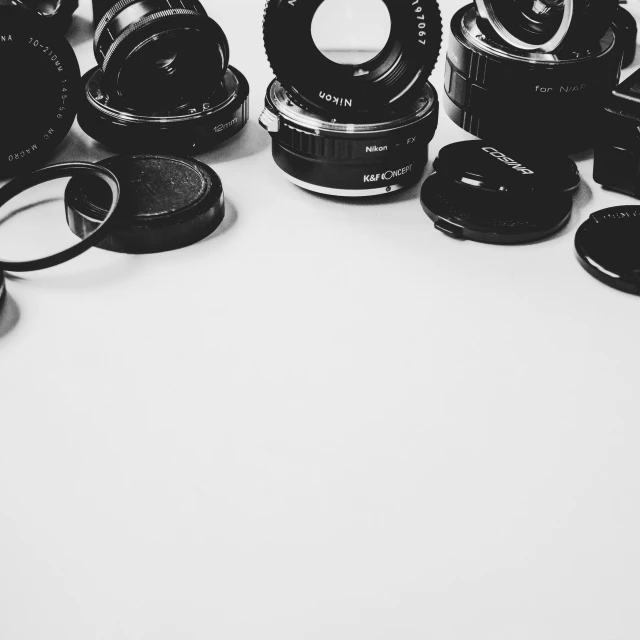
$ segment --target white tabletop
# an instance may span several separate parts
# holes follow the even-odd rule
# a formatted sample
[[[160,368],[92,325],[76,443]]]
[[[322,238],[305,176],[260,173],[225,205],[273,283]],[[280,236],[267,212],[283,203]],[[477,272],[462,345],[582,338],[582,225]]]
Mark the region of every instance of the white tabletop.
[[[221,175],[229,203],[227,221],[212,237],[188,249],[152,256],[117,255],[94,249],[65,266],[8,280],[9,301],[0,315],[0,639],[5,640],[258,640],[516,640],[637,640],[640,636],[640,456],[638,299],[605,287],[586,274],[573,255],[574,231],[594,210],[631,201],[594,184],[590,155],[578,159],[584,181],[570,227],[549,241],[515,248],[454,241],[435,230],[420,208],[417,188],[374,202],[343,202],[310,194],[286,182],[270,158],[270,139],[257,122],[270,73],[261,42],[262,0],[209,0],[208,7],[230,37],[233,64],[247,74],[252,86],[251,123],[239,137],[203,157]],[[55,160],[98,159],[111,154],[92,143],[76,126]],[[90,8],[82,6],[71,33],[84,72],[92,65]],[[467,136],[443,115],[431,152]],[[433,78],[441,90],[444,52]],[[446,0],[445,20],[462,4]],[[61,211],[61,199],[46,206]]]

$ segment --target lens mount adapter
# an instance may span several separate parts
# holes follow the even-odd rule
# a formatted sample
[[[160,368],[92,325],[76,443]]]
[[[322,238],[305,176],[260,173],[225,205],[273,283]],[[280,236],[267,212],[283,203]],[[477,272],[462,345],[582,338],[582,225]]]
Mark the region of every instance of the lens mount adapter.
[[[94,40],[95,57],[103,72],[103,91],[113,98],[118,98],[133,106],[144,108],[174,108],[182,106],[197,98],[210,95],[223,79],[229,62],[229,46],[226,36],[218,24],[208,16],[198,0],[120,0],[106,11],[97,24]]]
[[[78,0],[0,0],[0,7],[5,6],[15,6],[16,8],[24,10],[26,16],[33,18],[44,28],[57,33],[64,33],[70,25],[73,13],[78,9]]]
[[[537,147],[547,145],[565,150],[576,150],[588,146],[606,100],[617,84],[620,74],[622,51],[612,28],[589,47],[578,50],[564,49],[553,54],[519,50],[486,33],[479,23],[477,11],[473,5],[468,5],[454,15],[451,27],[451,36],[446,62],[445,85],[445,109],[452,120],[465,130],[481,138],[529,143]]]
[[[619,4],[619,0],[475,0],[479,16],[489,24],[499,38],[516,49],[527,51],[553,52],[564,46],[583,48],[592,42],[601,38],[611,25]]]
[[[182,108],[162,111],[146,111],[136,109],[111,98],[102,88],[103,72],[95,67],[84,76],[84,94],[79,106],[78,119],[80,127],[91,137],[107,147],[121,152],[172,153],[179,155],[192,155],[208,150],[237,134],[249,120],[249,84],[243,74],[233,67],[229,66],[222,84],[207,99],[190,102]]]
[[[409,186],[420,180],[428,160],[428,146],[436,131],[438,120],[438,98],[435,90],[428,82],[422,84],[422,92],[412,103],[396,109],[389,109],[357,124],[339,121],[325,115],[315,114],[294,104],[279,81],[274,80],[267,90],[266,107],[259,122],[271,134],[274,161],[290,181],[301,187],[322,194],[344,197],[359,197],[386,194]]]
[[[391,16],[391,33],[383,50],[370,61],[359,65],[342,65],[328,59],[316,46],[311,31],[312,20],[323,0],[307,0],[300,2],[288,0],[268,0],[265,8],[263,30],[266,53],[275,76],[293,101],[300,106],[322,113],[335,115],[343,121],[356,119],[356,114],[376,112],[400,103],[410,103],[423,93],[425,83],[432,72],[438,57],[442,40],[442,22],[437,0],[383,0]]]
[[[69,132],[75,118],[80,81],[80,73],[78,63],[71,46],[63,36],[44,28],[37,20],[25,19],[23,10],[11,7],[0,7],[0,85],[2,92],[0,103],[0,178],[14,176],[44,163]]]

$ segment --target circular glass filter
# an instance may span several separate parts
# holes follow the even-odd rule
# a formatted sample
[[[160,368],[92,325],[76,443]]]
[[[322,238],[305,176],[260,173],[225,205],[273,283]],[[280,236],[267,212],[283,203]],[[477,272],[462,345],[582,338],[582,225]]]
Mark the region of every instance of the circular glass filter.
[[[101,241],[108,233],[115,220],[115,214],[120,196],[120,185],[115,175],[107,168],[89,163],[74,162],[50,166],[13,180],[0,189],[0,270],[18,272],[34,271],[55,266],[74,258]],[[106,215],[93,231],[80,240],[68,229],[62,200],[63,188],[50,182],[78,176],[83,177],[91,176],[101,179],[106,185],[110,198]],[[35,191],[30,188],[39,185],[43,185]]]

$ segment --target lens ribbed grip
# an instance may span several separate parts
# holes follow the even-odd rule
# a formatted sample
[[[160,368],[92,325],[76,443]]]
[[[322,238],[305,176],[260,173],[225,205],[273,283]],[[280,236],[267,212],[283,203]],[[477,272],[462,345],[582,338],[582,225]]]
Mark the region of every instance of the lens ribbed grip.
[[[338,138],[333,138],[317,135],[297,129],[285,123],[278,135],[278,140],[292,150],[301,153],[311,155],[329,160],[348,160],[353,157],[352,150],[353,146],[352,141]]]

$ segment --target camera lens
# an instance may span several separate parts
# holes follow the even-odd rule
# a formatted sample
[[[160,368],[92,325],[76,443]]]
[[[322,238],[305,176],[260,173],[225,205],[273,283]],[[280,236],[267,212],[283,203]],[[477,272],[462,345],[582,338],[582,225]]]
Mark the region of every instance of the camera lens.
[[[416,2],[398,2],[394,0],[383,0],[391,20],[390,34],[381,51],[371,59],[355,64],[339,64],[325,55],[315,43],[311,26],[323,0],[308,0],[304,2],[292,2],[288,0],[268,0],[265,9],[263,29],[266,52],[274,74],[291,99],[300,106],[325,114],[334,114],[342,121],[357,118],[359,114],[373,113],[403,102],[410,103],[424,91],[424,86],[436,63],[442,38],[442,25],[437,0],[420,0]]]
[[[488,31],[473,5],[468,5],[455,14],[452,21],[450,43],[447,56],[445,82],[445,109],[452,120],[468,132],[485,139],[514,141],[539,147],[546,145],[567,150],[583,149],[591,143],[594,129],[607,98],[617,84],[620,73],[622,51],[613,28],[609,28],[602,37],[579,48],[563,47],[554,53],[518,49]]]
[[[259,122],[272,134],[273,159],[290,181],[306,189],[324,194],[345,197],[355,197],[385,194],[410,186],[420,179],[428,161],[428,145],[435,133],[438,120],[438,101],[436,92],[429,83],[422,84],[422,93],[411,103],[396,109],[387,109],[357,123],[339,121],[335,118],[314,113],[293,103],[279,81],[274,80],[267,91],[265,110]]]
[[[78,63],[71,46],[64,37],[42,27],[38,20],[25,19],[23,11],[3,6],[0,10],[0,83],[3,93],[0,102],[0,177],[13,176],[44,163],[69,132],[75,117],[80,77]]]
[[[64,33],[68,28],[71,22],[72,15],[78,7],[78,0],[0,0],[0,7],[5,6],[13,6],[24,11],[26,15],[34,19],[44,28],[60,33]]]
[[[106,10],[97,24],[94,42],[94,51],[97,61],[102,67],[102,89],[110,98],[144,110],[161,110],[181,107],[199,98],[207,98],[219,87],[227,70],[229,59],[229,47],[225,34],[216,22],[208,17],[198,0],[121,0]]]
[[[549,53],[555,51],[562,45],[580,46],[601,38],[611,24],[618,6],[618,0],[477,0],[476,4],[481,18],[487,21],[499,37],[512,46],[522,50],[537,50]]]

